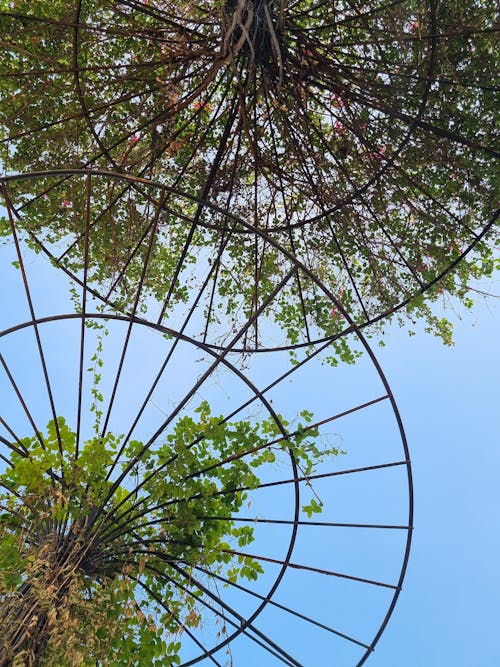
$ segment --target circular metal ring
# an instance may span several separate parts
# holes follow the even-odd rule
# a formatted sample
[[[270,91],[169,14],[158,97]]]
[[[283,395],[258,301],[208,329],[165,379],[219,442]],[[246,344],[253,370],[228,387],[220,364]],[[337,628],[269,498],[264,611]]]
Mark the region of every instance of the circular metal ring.
[[[187,654],[183,658],[185,666],[218,657],[216,653],[240,636],[258,650],[295,665],[304,663],[282,640],[277,641],[258,620],[269,607],[310,628],[352,650],[352,664],[363,665],[384,630],[401,590],[409,555],[413,509],[409,453],[399,413],[386,379],[364,338],[358,334],[376,390],[366,395],[366,383],[355,384],[352,395],[342,379],[344,401],[330,400],[318,415],[320,432],[330,423],[343,424],[356,464],[346,468],[329,461],[314,474],[303,474],[291,450],[284,470],[268,468],[258,488],[245,490],[255,505],[232,517],[243,526],[255,524],[258,535],[254,546],[232,551],[256,555],[267,569],[279,572],[270,582],[263,574],[263,581],[235,586],[224,572],[211,575],[201,563],[188,588],[196,588],[207,604],[223,605],[217,616],[233,628],[218,640],[213,633],[207,646],[198,631],[189,629],[196,639],[186,634]],[[2,267],[11,289],[2,295],[2,325],[0,334],[2,395],[6,397],[1,419],[0,452],[4,461],[29,431],[40,434],[48,420],[65,415],[72,430],[81,422],[81,441],[91,429],[89,406],[92,400],[91,384],[82,379],[95,352],[104,362],[101,370],[105,431],[115,433],[139,425],[133,437],[150,442],[152,449],[175,420],[191,413],[198,400],[207,399],[216,409],[231,397],[230,407],[221,410],[223,420],[255,419],[255,406],[260,404],[277,427],[278,436],[270,437],[264,446],[272,452],[282,435],[292,441],[293,431],[285,422],[295,408],[286,383],[293,376],[296,387],[308,385],[306,370],[314,365],[311,359],[258,382],[239,362],[230,361],[231,346],[221,353],[179,331],[132,316],[91,311],[92,298],[84,283],[79,291],[78,312],[66,312],[60,308],[68,305],[66,273],[55,269],[32,248],[28,233],[12,219],[16,243],[2,245]],[[289,592],[299,583],[294,574],[319,577],[323,591],[328,581],[381,592],[376,607],[377,626],[372,633],[364,629],[360,637],[332,626],[327,618],[315,618],[296,601],[290,604],[278,596],[278,591]],[[372,518],[368,521],[339,521],[339,516],[320,523],[299,518],[300,507],[315,486],[324,497],[326,511],[335,511],[327,495],[345,480],[354,485],[352,493],[360,493],[356,480],[366,475],[381,475],[384,488],[390,488],[391,506],[408,510],[404,522],[376,522],[370,513],[371,497],[366,498],[360,510]],[[395,547],[389,535],[401,534],[396,546],[397,575],[386,580],[331,568],[339,548],[319,559],[314,534],[326,536],[334,529],[363,535],[381,533],[391,549]],[[363,416],[385,430],[384,440],[392,441],[391,458],[376,459],[383,454],[367,447],[349,426],[349,420]],[[318,372],[330,383],[340,370],[318,365],[314,373],[318,397],[323,394],[318,384]],[[132,461],[126,461],[126,486],[132,494],[138,487]],[[102,348],[98,342],[101,331],[84,325],[104,322],[109,332]],[[169,377],[162,384],[150,370],[164,366],[167,359]],[[278,536],[288,532],[287,542],[276,548],[268,530]],[[218,584],[227,584],[231,593],[215,592]],[[205,606],[205,615],[214,619],[218,614]],[[343,368],[349,374],[356,373],[359,366]],[[171,350],[176,347],[181,373]],[[309,400],[314,402],[314,389],[308,387]],[[288,499],[290,508],[287,514],[281,503]],[[400,492],[406,495],[408,503],[401,503]],[[359,605],[367,604],[360,590]],[[185,357],[180,350],[182,346],[189,348]],[[42,289],[50,283],[50,296]],[[262,504],[257,495],[267,493]],[[202,583],[206,576],[213,586]],[[16,256],[19,268],[11,263]],[[142,425],[135,419],[140,412]],[[235,595],[240,605],[233,605]]]

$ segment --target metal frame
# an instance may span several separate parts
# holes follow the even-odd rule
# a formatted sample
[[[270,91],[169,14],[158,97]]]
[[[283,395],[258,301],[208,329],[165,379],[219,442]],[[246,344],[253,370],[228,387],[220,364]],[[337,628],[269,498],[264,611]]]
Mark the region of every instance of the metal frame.
[[[457,209],[456,194],[440,199],[426,189],[425,177],[407,170],[408,149],[418,137],[431,141],[437,152],[446,149],[448,157],[467,149],[469,164],[493,164],[498,154],[492,147],[429,120],[427,116],[433,84],[449,86],[457,93],[461,89],[488,93],[494,90],[489,81],[461,81],[459,86],[438,72],[440,46],[455,37],[440,32],[434,0],[422,4],[418,27],[413,32],[402,22],[400,30],[402,67],[407,67],[405,56],[422,49],[421,72],[386,72],[401,99],[418,98],[414,115],[403,114],[387,89],[375,90],[372,68],[356,61],[363,53],[347,47],[330,59],[322,55],[323,32],[310,37],[297,16],[281,2],[278,6],[294,35],[294,49],[308,43],[314,56],[323,59],[312,84],[322,100],[335,95],[343,105],[333,113],[349,134],[372,154],[379,144],[353,122],[346,105],[351,104],[384,117],[384,132],[394,133],[394,123],[402,122],[401,141],[378,159],[367,162],[366,177],[350,175],[346,161],[337,155],[338,139],[321,138],[322,151],[334,161],[334,167],[310,167],[306,138],[315,130],[314,115],[302,108],[303,124],[292,123],[288,116],[301,102],[293,87],[304,82],[295,51],[290,55],[290,66],[265,88],[268,65],[252,58],[248,40],[261,38],[262,32],[250,32],[247,40],[227,41],[227,58],[220,57],[216,41],[228,27],[205,25],[201,17],[196,49],[190,48],[185,67],[175,79],[176,58],[183,52],[176,36],[196,18],[173,20],[158,3],[109,2],[108,11],[88,21],[84,0],[78,0],[71,22],[31,15],[21,19],[31,25],[64,32],[73,59],[70,67],[51,69],[49,63],[36,70],[7,74],[21,85],[28,77],[65,77],[79,111],[50,121],[49,125],[23,129],[3,140],[7,146],[26,136],[40,136],[45,129],[49,133],[47,145],[58,146],[50,135],[52,129],[83,121],[77,132],[92,134],[95,151],[90,144],[77,165],[131,172],[136,176],[161,180],[223,210],[238,212],[244,194],[245,212],[252,224],[235,226],[230,235],[254,236],[257,228],[268,244],[270,237],[320,277],[335,269],[337,285],[352,293],[348,309],[359,324],[374,324],[406,307],[410,301],[433,287],[482,241],[499,216],[492,203],[490,213],[471,223]],[[138,159],[128,165],[119,160],[115,151],[132,150],[129,142],[139,131],[150,132],[158,121],[173,122],[199,100],[202,88],[208,97],[220,95],[217,112],[208,114],[204,106],[191,110],[189,120],[197,129],[185,158],[175,154],[170,133],[156,153],[146,142]],[[154,47],[163,49],[161,58],[139,63],[136,69],[132,61],[87,66],[81,45],[95,37],[96,45],[107,39],[119,50],[121,40],[149,41]],[[421,228],[410,220],[413,213],[436,229],[443,247],[455,244],[455,231],[460,230],[460,248],[427,272],[410,255],[411,241],[417,242]],[[344,25],[352,23],[372,36],[370,49],[381,49],[378,65],[383,75],[385,38],[377,21],[390,18],[401,9],[404,19],[406,3],[380,3],[368,10],[342,19]],[[268,108],[281,94],[287,108],[270,127],[273,169],[248,149],[259,141],[252,128],[258,116],[257,96],[264,96]],[[409,210],[405,240],[393,235],[386,225],[390,201],[382,212],[373,205],[373,192],[393,189],[398,179],[403,179],[405,191],[395,203]],[[363,257],[373,265],[367,271],[379,269],[385,299],[364,293],[352,262],[348,241],[358,244]],[[162,81],[148,87],[158,68],[168,66],[174,69],[172,77],[185,96],[181,101],[151,109],[143,101],[158,94]],[[301,166],[305,200],[310,214],[299,212],[285,177],[287,170],[280,146],[293,145],[297,161]],[[323,190],[328,187],[352,189],[352,193],[329,203]],[[273,200],[284,209],[285,222],[276,224],[268,200]],[[208,72],[204,84],[197,87],[191,74],[198,64]],[[264,254],[255,240],[254,273],[256,283]],[[199,216],[195,223],[227,232],[223,224]],[[400,272],[400,281],[384,280],[384,264]],[[314,243],[331,244],[329,260],[320,257]],[[254,344],[249,339],[244,346],[247,351],[262,351],[271,346]],[[115,120],[123,104],[133,104],[123,121]],[[193,164],[202,156],[210,164],[204,174]],[[116,125],[111,146],[101,130]],[[322,3],[317,19],[331,14],[330,3]],[[219,123],[221,128],[213,147],[206,144]],[[245,187],[241,182],[241,171],[249,178],[253,169],[253,183]],[[226,193],[217,194],[222,178],[231,183]],[[98,85],[84,77],[110,74]],[[89,109],[88,100],[94,92],[99,98],[96,106]],[[354,92],[338,79],[340,72],[355,88]],[[383,257],[377,252],[377,243],[385,243]],[[142,188],[140,179],[129,182],[132,188]],[[106,100],[115,86],[120,94]],[[254,73],[254,80],[246,81],[245,72]],[[304,336],[303,346],[317,342]],[[370,236],[367,227],[377,228],[376,236]],[[300,285],[298,301],[305,308]],[[309,325],[305,315],[302,325],[305,332]],[[178,160],[174,167],[167,167],[170,159]],[[488,31],[477,25],[479,35]],[[111,16],[115,16],[115,24],[108,25]]]
[[[145,482],[132,476],[136,465],[215,374],[225,371],[252,395],[222,416],[225,423],[257,404],[273,419],[281,435],[264,443],[266,448],[294,438],[272,403],[272,392],[291,377],[300,388],[300,375],[338,343],[355,338],[374,368],[384,391],[374,398],[328,415],[309,428],[319,427],[380,404],[390,406],[401,444],[402,459],[305,475],[289,448],[290,477],[265,479],[254,491],[294,488],[289,518],[258,518],[261,525],[290,527],[290,535],[281,558],[259,550],[256,559],[279,570],[266,591],[236,582],[199,564],[185,586],[171,581],[188,596],[199,590],[205,611],[233,629],[207,645],[190,629],[185,633],[200,653],[185,660],[184,667],[204,661],[221,666],[218,652],[243,636],[287,666],[301,665],[292,652],[257,627],[265,609],[278,609],[360,648],[359,667],[367,661],[390,619],[405,577],[411,543],[413,494],[409,452],[399,412],[386,378],[362,331],[403,309],[442,280],[486,238],[500,212],[486,207],[487,196],[468,174],[461,189],[476,188],[471,199],[483,205],[482,217],[469,225],[461,190],[439,199],[411,164],[411,153],[422,139],[458,158],[467,152],[468,168],[491,163],[500,155],[494,148],[442,124],[432,116],[433,87],[494,92],[491,82],[448,78],[439,72],[441,47],[456,37],[441,30],[436,0],[423,0],[411,26],[403,24],[386,40],[387,29],[405,3],[380,2],[335,13],[332,3],[319,3],[302,12],[297,3],[229,0],[215,22],[211,14],[172,15],[160,1],[110,0],[99,16],[88,16],[85,0],[74,0],[74,14],[61,19],[2,11],[4,20],[19,21],[25,35],[42,27],[65,36],[72,63],[37,59],[44,47],[35,33],[32,48],[24,53],[26,69],[0,73],[0,79],[13,82],[11,125],[25,114],[25,101],[14,101],[27,82],[50,89],[51,82],[68,83],[69,110],[52,111],[50,122],[30,122],[1,141],[7,162],[16,159],[16,143],[46,137],[46,150],[58,152],[53,130],[82,132],[83,155],[70,155],[70,167],[3,176],[0,183],[29,314],[25,321],[0,326],[0,375],[10,389],[0,417],[0,460],[10,466],[9,453],[28,455],[14,415],[14,404],[44,446],[30,391],[9,360],[9,342],[16,336],[24,353],[35,356],[47,401],[47,417],[54,419],[60,451],[56,385],[66,379],[52,372],[43,332],[79,323],[75,429],[78,443],[83,435],[87,397],[84,379],[85,360],[92,350],[87,324],[105,321],[113,331],[126,330],[111,382],[102,436],[108,433],[112,410],[124,386],[123,371],[133,331],[156,332],[173,341],[158,361],[160,369],[136,415],[132,415],[126,443],[141,420],[161,378],[182,345],[190,344],[210,362],[156,428],[146,444],[117,477],[105,502],[91,517],[97,532],[110,516],[106,506],[122,480],[131,486],[136,516],[148,517],[147,499],[136,500]],[[405,469],[409,518],[404,525],[300,520],[301,490],[317,480]],[[329,581],[339,579],[393,591],[378,629],[365,642],[277,600],[285,578],[295,571],[312,572]],[[315,566],[313,551],[307,561],[295,558],[299,533],[306,524],[328,531],[333,529],[403,531],[406,535],[400,571],[388,582]],[[420,229],[393,237],[387,219],[397,203],[435,229],[443,243],[455,244],[457,229],[463,242],[454,255],[425,273],[410,256],[411,243],[419,238]],[[40,315],[29,275],[32,252],[40,251],[61,270],[54,272],[76,288],[77,312],[53,306],[49,315]],[[252,295],[221,323],[225,335],[213,334],[224,264],[238,268],[238,243],[251,261]],[[113,223],[130,201],[135,214],[121,218],[138,228],[109,288],[105,263],[96,262],[103,227],[116,237],[129,228]],[[183,234],[164,293],[157,294],[154,317],[150,287],[158,236],[175,228]],[[398,268],[400,280],[384,287],[391,295],[370,304],[353,264],[351,243],[374,269],[384,265]],[[300,313],[297,340],[274,343],[269,324],[289,287]],[[255,352],[294,352],[297,363],[262,383],[250,378]],[[57,196],[73,185],[76,200],[64,202],[78,214],[79,229],[70,226],[58,235]],[[308,300],[310,293],[329,304],[337,325],[329,334],[316,326]],[[251,613],[242,613],[219,592],[217,582],[257,602]],[[108,41],[122,51],[122,62],[93,63],[92,51]],[[329,38],[338,25],[353,26],[365,35],[365,41],[344,44]],[[264,290],[259,270],[267,258],[277,258],[274,282]],[[131,43],[153,45],[151,60],[134,64]],[[138,556],[146,546],[159,556],[169,557],[161,538],[137,545]],[[461,36],[493,32],[494,28],[466,25]],[[322,262],[315,243],[331,244],[329,260]],[[194,260],[199,286],[190,285],[185,275]],[[54,218],[37,220],[46,198]],[[396,68],[390,52],[399,41],[402,56]],[[338,290],[344,284],[354,296],[347,306]],[[111,185],[112,196],[104,200],[96,184]],[[169,604],[144,586],[143,590],[166,610]],[[250,516],[230,516],[223,521],[254,522]],[[55,487],[65,482],[51,471],[46,471]],[[171,570],[183,575],[183,563],[170,561]],[[32,349],[25,348],[25,333],[33,331]],[[122,447],[107,473],[111,476],[119,463]],[[56,528],[63,537],[69,528],[67,519]],[[186,309],[175,291],[186,288]],[[3,484],[4,489],[26,504],[21,494]],[[367,126],[372,121],[380,130],[376,137]],[[128,532],[126,511],[119,529]],[[334,280],[323,277],[334,266]],[[36,154],[27,168],[41,163]],[[234,558],[247,553],[228,549]]]
[[[216,652],[241,634],[274,656],[277,661],[289,665],[301,665],[293,656],[256,625],[258,617],[267,605],[280,609],[309,625],[322,629],[326,636],[332,633],[348,642],[358,645],[362,654],[356,665],[362,665],[373,650],[387,624],[398,598],[405,574],[410,550],[413,507],[411,470],[407,442],[395,400],[383,372],[359,329],[356,334],[375,368],[383,390],[370,401],[354,405],[346,411],[336,412],[321,420],[320,426],[367,409],[378,403],[386,404],[394,417],[403,455],[400,460],[392,460],[353,469],[335,469],[305,477],[296,465],[292,451],[290,455],[291,476],[266,480],[260,487],[270,489],[292,486],[294,499],[290,518],[276,520],[267,516],[261,522],[289,526],[291,531],[290,541],[281,560],[267,553],[258,553],[257,558],[278,567],[279,573],[266,594],[245,584],[230,585],[232,589],[257,601],[255,611],[246,617],[198,580],[189,586],[199,586],[216,606],[222,605],[221,617],[232,624],[234,631],[212,647],[201,646],[198,638],[191,638],[201,651],[200,655],[185,662],[185,666],[205,660],[220,665]],[[238,354],[232,362],[230,357],[246,329],[252,325],[251,319],[243,325],[222,353],[169,327],[147,322],[134,314],[126,315],[90,311],[91,297],[84,280],[80,295],[80,312],[65,312],[39,316],[29,277],[33,253],[26,241],[28,237],[11,214],[10,219],[20,268],[17,272],[19,287],[25,294],[30,316],[26,321],[3,328],[0,334],[0,344],[27,331],[33,331],[33,347],[31,353],[26,347],[26,339],[22,338],[23,354],[38,360],[48,396],[48,418],[58,415],[56,384],[66,384],[68,380],[52,373],[44,345],[46,327],[60,328],[71,322],[81,322],[79,339],[74,342],[79,367],[75,401],[79,412],[85,404],[85,389],[82,380],[87,356],[94,351],[85,325],[85,321],[106,321],[111,329],[115,324],[128,332],[123,340],[119,363],[109,390],[109,401],[104,434],[117,392],[123,389],[122,366],[127,352],[130,332],[139,328],[166,334],[173,339],[169,353],[158,358],[161,374],[171,361],[174,350],[180,342],[192,344],[212,361],[206,371],[194,381],[191,390],[176,405],[151,438],[148,445],[153,447],[157,438],[216,369],[225,369],[250,389],[251,397],[224,416],[224,420],[232,420],[251,403],[261,404],[278,426],[282,434],[265,445],[271,446],[282,438],[294,438],[281,421],[268,397],[272,390],[293,376],[299,382],[300,370],[313,362],[310,358],[287,370],[265,386],[259,388],[238,365]],[[299,517],[301,488],[317,479],[334,479],[338,476],[354,476],[372,471],[406,470],[408,514],[408,524],[399,525],[310,522]],[[381,624],[371,640],[364,641],[344,633],[302,613],[300,609],[281,604],[275,595],[285,574],[296,571],[314,572],[328,580],[340,578],[364,586],[376,586],[393,591]],[[315,566],[313,556],[307,563],[293,558],[298,528],[310,524],[327,531],[332,529],[405,531],[406,537],[401,568],[392,581],[379,581],[358,577],[355,573],[327,570]],[[17,381],[6,352],[1,358],[3,376],[11,387],[11,400],[5,402],[0,423],[6,433],[2,437],[0,447],[5,453],[19,446],[22,435],[12,426],[8,405],[20,404],[35,434],[40,433],[39,425],[23,389],[23,381]],[[124,474],[132,484],[131,494],[135,488],[131,472],[136,461],[130,461]],[[93,174],[86,174],[88,203]],[[129,438],[140,414],[129,418],[133,424]],[[235,517],[237,521],[249,522],[251,517]],[[201,565],[199,577],[209,576]],[[4,182],[4,197],[9,198],[7,186]],[[227,583],[224,578],[217,575],[217,581]],[[152,397],[148,392],[144,405]],[[65,274],[49,268],[60,276]],[[320,354],[319,347],[312,356]],[[79,415],[75,422],[81,424]]]

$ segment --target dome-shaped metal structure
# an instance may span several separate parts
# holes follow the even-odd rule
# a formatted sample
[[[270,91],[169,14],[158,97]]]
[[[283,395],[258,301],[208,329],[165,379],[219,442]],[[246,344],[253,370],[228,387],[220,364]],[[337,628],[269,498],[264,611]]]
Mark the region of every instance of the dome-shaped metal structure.
[[[425,292],[431,301],[439,296],[434,286],[464,255],[461,278],[444,280],[443,287],[464,299],[462,284],[490,260],[490,249],[480,242],[496,218],[495,163],[499,153],[494,133],[495,86],[490,77],[494,29],[494,3],[438,4],[432,1],[352,3],[345,5],[243,0],[220,3],[152,2],[79,0],[56,9],[22,4],[2,17],[11,44],[0,78],[3,83],[4,162],[13,171],[45,169],[48,163],[64,167],[98,167],[154,179],[230,212],[249,223],[234,229],[230,235],[239,237],[239,261],[233,263],[234,284],[246,282],[247,266],[273,265],[271,246],[259,247],[252,230],[261,229],[294,255],[338,296],[359,324],[378,322]],[[223,221],[204,219],[197,222],[215,227],[222,239],[228,233]],[[303,309],[302,289],[297,288],[293,307]],[[192,238],[193,252],[201,252]]]
[[[408,448],[396,403],[378,363],[359,331],[350,338],[366,352],[356,367],[329,368],[310,359],[291,368],[282,354],[244,358],[234,351],[245,324],[222,353],[170,327],[146,322],[139,317],[99,312],[99,303],[88,290],[34,251],[31,235],[10,216],[11,231],[0,247],[2,278],[10,287],[2,292],[1,361],[1,468],[2,544],[15,535],[18,557],[7,564],[10,580],[1,579],[4,615],[0,646],[34,661],[44,652],[57,661],[57,639],[72,650],[83,651],[81,631],[85,630],[88,655],[99,656],[99,647],[75,594],[83,585],[86,607],[96,613],[114,606],[110,599],[102,606],[102,596],[128,585],[118,619],[109,620],[109,637],[122,625],[120,640],[108,647],[107,659],[117,665],[136,636],[136,652],[165,641],[185,665],[242,663],[259,659],[291,665],[310,665],[310,640],[322,648],[315,665],[335,653],[343,664],[363,664],[375,646],[394,608],[405,574],[411,540],[412,488]],[[83,276],[89,275],[89,237],[85,238]],[[43,598],[39,588],[50,589],[49,581],[57,591]],[[146,653],[136,653],[136,659],[149,665]],[[64,578],[71,568],[71,586]],[[370,424],[373,439],[365,437]],[[69,284],[74,286],[72,305]]]
[[[9,288],[0,295],[0,541],[0,664],[156,664],[283,664],[287,665],[364,664],[381,636],[397,602],[408,564],[413,516],[410,456],[395,399],[363,331],[400,311],[433,318],[427,307],[442,290],[466,300],[467,280],[491,271],[492,228],[499,215],[495,198],[495,84],[491,80],[495,9],[492,0],[457,3],[422,1],[347,3],[265,0],[184,1],[122,0],[35,3],[18,0],[0,10],[0,161],[10,175],[1,177],[0,278]]]

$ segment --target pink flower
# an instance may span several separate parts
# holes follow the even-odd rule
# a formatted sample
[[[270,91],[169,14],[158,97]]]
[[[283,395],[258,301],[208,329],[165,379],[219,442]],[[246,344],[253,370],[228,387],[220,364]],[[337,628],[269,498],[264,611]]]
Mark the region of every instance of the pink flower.
[[[332,318],[341,317],[345,317],[337,310],[339,309],[335,306],[331,309],[330,314]],[[342,298],[344,293],[344,289],[343,288],[339,290],[338,301],[342,301]]]
[[[418,32],[420,28],[418,20],[413,20],[415,21],[411,21],[408,25],[409,31],[412,33]]]
[[[333,307],[330,313],[332,318],[344,318],[344,315],[338,311],[339,310],[335,307]]]
[[[204,108],[208,111],[212,110],[211,109],[211,106],[207,101],[203,100],[199,100],[195,102],[194,102],[192,106],[192,108],[196,111]]]
[[[378,147],[377,152],[369,152],[367,155],[368,158],[374,160],[382,160],[386,151],[386,148],[387,147],[383,146],[379,148]]]
[[[71,201],[67,200],[63,200],[62,205],[63,206],[66,208],[72,208],[73,205]]]
[[[343,101],[339,96],[334,94],[330,98],[330,100],[332,104],[332,106],[339,108],[343,108],[345,106]]]
[[[139,141],[139,136],[135,134],[128,139],[128,143],[134,145]]]

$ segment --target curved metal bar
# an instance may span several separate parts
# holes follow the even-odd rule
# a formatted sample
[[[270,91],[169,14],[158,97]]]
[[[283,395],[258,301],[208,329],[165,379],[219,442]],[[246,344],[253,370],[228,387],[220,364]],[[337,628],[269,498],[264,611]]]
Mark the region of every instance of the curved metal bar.
[[[187,342],[191,342],[202,349],[215,359],[211,367],[210,372],[220,363],[229,368],[237,377],[243,381],[265,406],[267,410],[281,430],[283,437],[287,438],[287,433],[274,409],[270,403],[244,374],[225,359],[225,354],[218,355],[207,346],[191,340],[186,336],[151,323],[145,323],[146,327],[172,335]],[[86,312],[84,316],[76,313],[44,317],[32,322],[26,322],[7,329],[0,332],[0,338],[33,326],[61,321],[74,319],[103,320],[112,320],[140,324],[145,324],[138,318]],[[299,484],[297,480],[294,485],[294,519],[289,541],[284,558],[282,567],[275,578],[266,597],[266,600],[272,598],[287,570],[286,563],[290,560],[295,543],[298,527],[298,519],[300,511],[299,494]],[[262,611],[266,603],[265,600],[250,616],[239,625],[235,633],[223,644],[217,645],[210,650],[210,654],[216,651],[249,626]],[[290,461],[294,475],[298,480],[298,471],[293,452],[289,449]],[[93,540],[100,535],[99,525],[96,526]],[[108,511],[101,520],[101,525],[112,513]],[[93,519],[94,523],[98,518],[100,513],[96,513]],[[152,437],[149,443],[153,444],[155,438]],[[92,542],[87,547],[88,552]],[[129,464],[128,469],[134,467]],[[122,472],[121,478],[125,478]],[[147,507],[145,512],[150,511]]]

